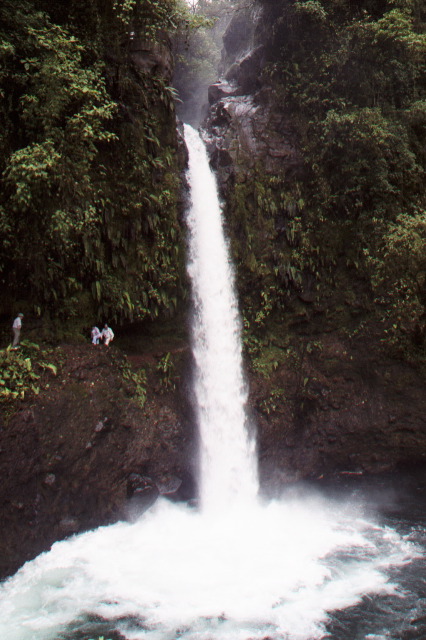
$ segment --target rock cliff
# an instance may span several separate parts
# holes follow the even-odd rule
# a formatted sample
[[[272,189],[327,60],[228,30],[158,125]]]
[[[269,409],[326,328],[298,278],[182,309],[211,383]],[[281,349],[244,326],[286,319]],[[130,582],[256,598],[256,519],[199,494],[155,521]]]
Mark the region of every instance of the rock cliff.
[[[273,45],[274,25],[285,2],[265,2],[252,3],[236,12],[225,34],[220,79],[208,89],[210,109],[204,125],[204,133],[223,196],[227,225],[236,262],[243,314],[250,327],[245,340],[251,387],[250,402],[258,427],[261,470],[265,491],[277,489],[283,481],[336,474],[367,474],[426,464],[424,373],[422,365],[407,362],[391,353],[384,343],[379,320],[371,313],[373,293],[360,275],[347,268],[344,257],[335,265],[332,284],[315,290],[313,278],[294,264],[300,228],[293,233],[303,216],[303,184],[307,172],[295,123],[285,104],[278,99],[269,71],[275,60],[276,49]],[[280,311],[268,314],[268,303],[278,292],[268,275],[274,270],[287,292]]]
[[[272,175],[286,171],[290,180],[301,169],[302,160],[298,148],[295,130],[284,108],[278,110],[274,101],[273,87],[266,82],[262,72],[267,60],[266,46],[262,41],[265,24],[265,12],[258,3],[236,11],[223,38],[224,45],[221,67],[222,76],[218,82],[210,86],[208,92],[210,111],[204,125],[213,165],[225,192],[227,181],[243,181],[250,178],[255,167],[260,165],[265,173]]]

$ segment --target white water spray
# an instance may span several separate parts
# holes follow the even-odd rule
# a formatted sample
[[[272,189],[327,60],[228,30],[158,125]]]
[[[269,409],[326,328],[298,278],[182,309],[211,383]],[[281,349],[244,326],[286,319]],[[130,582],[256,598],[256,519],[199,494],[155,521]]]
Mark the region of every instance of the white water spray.
[[[197,401],[196,405],[200,437],[201,458],[200,493],[203,510],[231,508],[255,501],[258,487],[254,439],[249,437],[245,407],[247,392],[242,370],[240,323],[234,289],[234,276],[223,231],[222,215],[215,177],[210,167],[205,147],[197,132],[185,124],[185,135],[189,149],[189,166],[188,177],[191,190],[191,205],[187,218],[190,235],[188,271],[191,279],[194,302],[193,339],[193,352],[196,365],[195,389]]]
[[[197,366],[196,389],[202,445],[201,484],[202,511],[160,500],[134,524],[119,523],[54,544],[52,550],[31,561],[0,587],[0,638],[7,640],[85,640],[119,633],[128,640],[264,640],[319,640],[325,637],[325,626],[332,612],[358,604],[365,594],[394,594],[398,587],[388,582],[387,569],[410,562],[417,552],[412,543],[390,529],[365,519],[361,509],[316,498],[288,499],[263,505],[256,500],[257,478],[254,445],[246,431],[245,403],[246,393],[242,372],[237,308],[232,290],[232,274],[223,237],[215,184],[208,168],[207,157],[197,134],[186,128],[186,137],[190,151],[190,174],[192,205],[189,215],[191,242],[189,271],[194,282],[194,355]],[[374,638],[387,638],[380,628]]]

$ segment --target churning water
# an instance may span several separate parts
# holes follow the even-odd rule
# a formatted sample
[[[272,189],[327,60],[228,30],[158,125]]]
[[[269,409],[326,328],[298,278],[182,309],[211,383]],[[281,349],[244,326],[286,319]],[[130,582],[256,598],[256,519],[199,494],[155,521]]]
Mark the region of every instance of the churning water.
[[[135,523],[118,523],[56,543],[50,551],[29,562],[0,587],[0,640],[86,640],[101,637],[132,640],[318,640],[322,638],[349,640],[421,639],[426,612],[424,601],[424,567],[425,527],[402,520],[387,522],[375,518],[363,502],[319,495],[291,496],[265,503],[257,497],[258,487],[255,447],[245,413],[246,389],[242,371],[239,321],[216,187],[199,134],[187,127],[185,133],[190,154],[189,179],[193,203],[188,215],[190,242],[189,271],[193,285],[194,315],[193,331],[196,408],[200,430],[200,510],[161,499]]]

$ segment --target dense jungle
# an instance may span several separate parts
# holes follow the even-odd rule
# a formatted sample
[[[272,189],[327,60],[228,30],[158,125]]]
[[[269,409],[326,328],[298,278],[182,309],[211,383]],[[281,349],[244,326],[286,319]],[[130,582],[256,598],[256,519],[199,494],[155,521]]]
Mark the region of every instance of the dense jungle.
[[[244,355],[250,389],[248,404],[257,427],[261,479],[266,494],[295,479],[425,468],[426,456],[426,189],[426,9],[422,0],[83,0],[0,0],[0,318],[1,323],[0,422],[0,508],[5,521],[0,573],[6,575],[60,537],[124,517],[137,487],[151,498],[158,492],[188,500],[196,491],[194,420],[190,400],[189,316],[191,303],[186,271],[186,152],[180,122],[201,126],[220,185],[226,228],[235,265],[243,328]],[[90,345],[90,327],[108,322],[117,334],[110,348]],[[11,325],[18,312],[24,313],[21,347],[10,350]]]

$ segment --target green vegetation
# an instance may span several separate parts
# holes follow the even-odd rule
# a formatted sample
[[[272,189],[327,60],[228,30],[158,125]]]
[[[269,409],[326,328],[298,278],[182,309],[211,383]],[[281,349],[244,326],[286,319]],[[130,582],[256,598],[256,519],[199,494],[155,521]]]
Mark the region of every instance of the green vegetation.
[[[146,402],[147,396],[147,377],[145,369],[141,368],[137,369],[132,369],[128,362],[126,361],[121,365],[121,369],[123,380],[129,382],[134,388],[133,395],[135,400],[140,407],[143,408]]]
[[[303,249],[306,239],[302,234],[301,214],[304,204],[299,183],[295,182],[289,187],[283,178],[266,174],[260,167],[250,173],[251,180],[244,179],[236,184],[230,199],[230,205],[233,211],[232,229],[235,240],[234,249],[240,269],[240,284],[242,291],[249,291],[245,304],[247,320],[254,329],[261,329],[274,312],[282,313],[286,307],[291,290],[301,285],[304,271],[309,268],[315,269],[315,262]]]
[[[14,348],[10,347],[0,350],[0,404],[6,405],[12,401],[19,399],[22,400],[32,394],[38,395],[41,389],[49,386],[47,373],[56,376],[58,369],[58,362],[53,363],[49,361],[52,355],[50,351],[45,349],[41,349],[38,345],[24,340],[19,348]]]
[[[286,396],[285,390],[281,388],[273,388],[267,398],[261,401],[259,407],[261,412],[269,416],[282,410],[283,400],[285,400]]]
[[[171,56],[166,35],[189,21],[188,11],[176,0],[72,0],[66,3],[52,3],[41,0],[5,0],[0,7],[0,270],[2,309],[12,309],[17,300],[23,301],[29,314],[80,326],[102,316],[116,322],[172,315],[178,306],[182,265],[180,253],[179,198],[180,182],[176,151],[174,89],[169,85]]]
[[[156,368],[160,376],[160,382],[165,390],[175,389],[175,366],[172,360],[171,352],[167,352],[160,360]]]
[[[228,0],[121,0],[72,0],[63,4],[44,0],[2,0],[0,11],[0,301],[4,316],[12,317],[17,305],[50,330],[78,332],[96,319],[118,323],[175,317],[184,290],[182,247],[180,161],[175,124],[175,103],[177,92],[191,114],[191,97],[215,79],[220,53],[220,35],[229,14],[239,3]],[[362,282],[372,310],[382,323],[386,343],[423,353],[426,333],[426,257],[425,198],[426,140],[425,9],[421,0],[276,0],[262,0],[265,10],[262,40],[266,62],[261,80],[269,89],[278,111],[292,124],[303,156],[303,170],[296,175],[266,174],[263,166],[244,170],[245,158],[229,193],[229,221],[246,321],[262,342],[267,324],[289,311],[302,319],[308,303],[319,304],[336,295],[345,300],[360,298],[352,283]],[[172,87],[171,36],[177,65]]]
[[[369,309],[382,324],[383,340],[408,354],[424,355],[426,334],[426,201],[424,185],[426,165],[425,145],[426,141],[426,8],[419,0],[364,0],[354,3],[343,0],[308,0],[265,2],[266,59],[263,82],[271,88],[276,109],[292,123],[303,155],[303,172],[291,180],[285,175],[267,175],[262,167],[244,172],[244,157],[242,176],[236,183],[230,204],[232,232],[246,314],[254,331],[260,332],[267,319],[290,308],[293,315],[303,314],[304,302],[339,305],[337,300],[359,297],[352,289],[359,282],[371,303]]]

